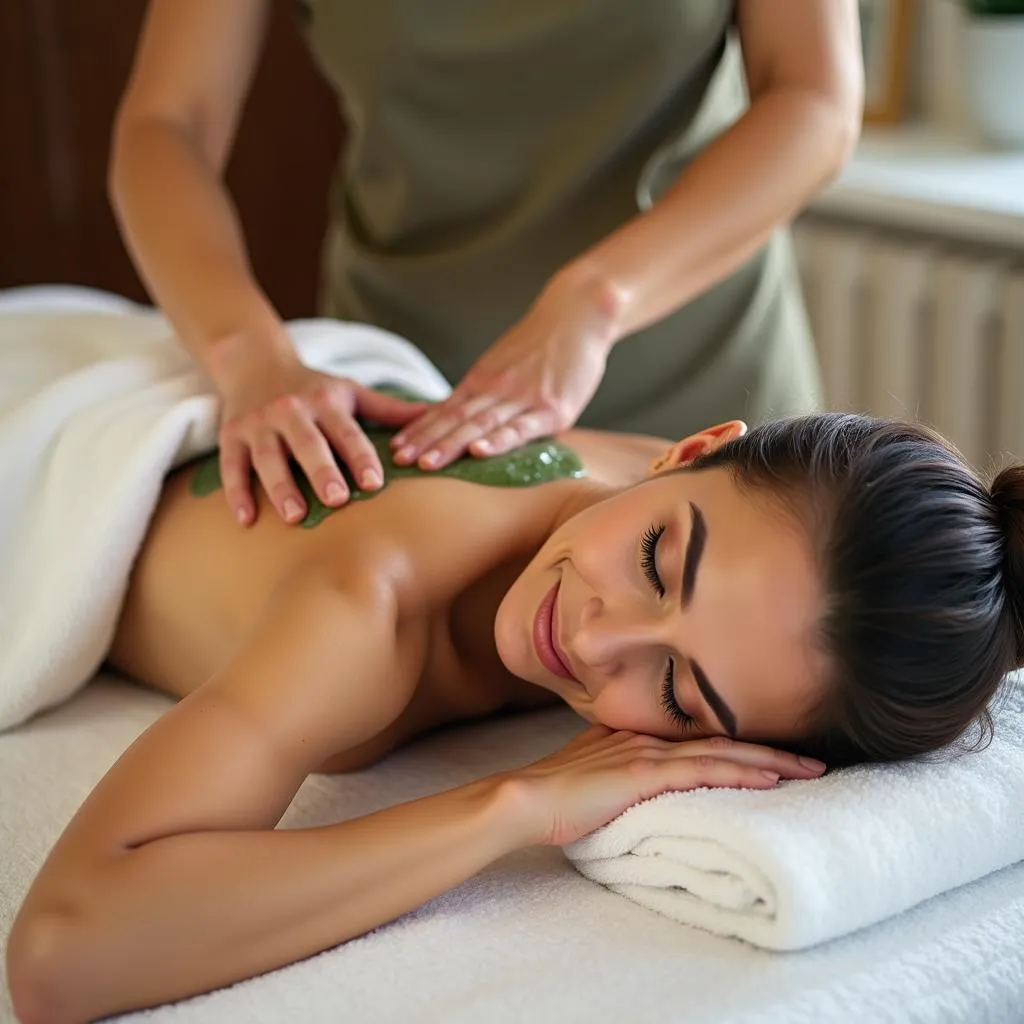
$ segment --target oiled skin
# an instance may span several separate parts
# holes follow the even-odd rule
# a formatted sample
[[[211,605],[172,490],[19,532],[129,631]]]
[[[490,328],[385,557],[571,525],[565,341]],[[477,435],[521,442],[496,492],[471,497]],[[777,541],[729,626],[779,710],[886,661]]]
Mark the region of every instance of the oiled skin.
[[[395,481],[373,498],[352,504],[308,530],[285,526],[264,501],[256,525],[244,531],[234,522],[219,491],[199,499],[189,493],[189,467],[169,478],[135,568],[108,661],[137,680],[180,697],[198,688],[243,647],[283,581],[312,567],[339,579],[396,574],[409,586],[398,586],[400,624],[395,646],[409,654],[400,660],[401,676],[390,684],[411,695],[400,716],[374,736],[359,736],[336,751],[320,769],[334,771],[362,767],[429,728],[507,708],[543,706],[557,701],[552,694],[511,677],[496,659],[490,624],[505,589],[546,535],[548,523],[569,498],[596,485],[618,487],[637,481],[668,445],[662,440],[575,430],[563,438],[585,462],[587,478],[523,489],[487,488],[442,478]],[[301,680],[291,681],[295,700],[301,693]]]

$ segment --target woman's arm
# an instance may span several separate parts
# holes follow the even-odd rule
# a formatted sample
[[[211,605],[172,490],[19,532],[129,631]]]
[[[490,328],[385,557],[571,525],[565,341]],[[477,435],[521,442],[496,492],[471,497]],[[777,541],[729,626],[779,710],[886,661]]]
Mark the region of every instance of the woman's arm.
[[[633,219],[561,271],[550,287],[578,296],[578,301],[608,318],[611,344],[660,319],[727,276],[766,243],[773,230],[793,217],[814,193],[839,170],[852,151],[859,133],[864,88],[857,1],[849,0],[739,0],[737,17],[752,104],[743,117],[690,163],[676,183],[650,211]]]
[[[254,640],[231,667],[168,711],[131,746],[91,794],[46,861],[14,923],[8,948],[9,980],[16,1007],[27,1024],[69,1024],[190,995],[268,970],[327,948],[395,917],[454,885],[522,841],[493,788],[477,785],[352,822],[317,829],[272,831],[307,774],[331,754],[379,732],[399,716],[418,673],[408,671],[418,641],[405,636],[398,651],[393,611],[383,590],[346,593],[319,577],[305,575],[283,591]]]

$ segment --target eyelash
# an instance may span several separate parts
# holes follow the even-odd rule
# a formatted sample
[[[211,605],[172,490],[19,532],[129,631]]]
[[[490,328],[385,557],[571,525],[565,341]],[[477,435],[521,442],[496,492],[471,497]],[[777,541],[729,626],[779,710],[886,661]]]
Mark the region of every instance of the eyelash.
[[[665,590],[657,571],[656,562],[656,548],[666,528],[664,524],[649,526],[644,532],[641,539],[641,564],[644,574],[659,597],[664,597]]]
[[[684,729],[689,729],[695,725],[695,719],[680,708],[676,700],[674,692],[674,660],[669,659],[664,680],[662,685],[661,700],[661,706],[670,719]]]
[[[666,528],[664,524],[652,525],[644,531],[641,540],[641,566],[645,576],[659,597],[664,597],[665,589],[657,570],[656,561],[656,552],[657,546]],[[667,716],[684,729],[692,727],[696,721],[679,707],[674,694],[674,661],[669,659],[661,691],[661,705]]]

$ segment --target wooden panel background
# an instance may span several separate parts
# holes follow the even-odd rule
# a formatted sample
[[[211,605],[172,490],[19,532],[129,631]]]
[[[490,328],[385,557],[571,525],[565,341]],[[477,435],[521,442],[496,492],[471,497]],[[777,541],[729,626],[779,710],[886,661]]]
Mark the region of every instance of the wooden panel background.
[[[105,190],[112,119],[131,64],[146,0],[0,0],[0,287],[42,283],[83,283],[144,301],[145,293],[120,240]],[[242,124],[226,179],[238,205],[257,275],[284,318],[314,314],[320,250],[326,222],[327,186],[344,134],[334,97],[316,71],[295,22],[294,0],[276,2],[268,41]]]

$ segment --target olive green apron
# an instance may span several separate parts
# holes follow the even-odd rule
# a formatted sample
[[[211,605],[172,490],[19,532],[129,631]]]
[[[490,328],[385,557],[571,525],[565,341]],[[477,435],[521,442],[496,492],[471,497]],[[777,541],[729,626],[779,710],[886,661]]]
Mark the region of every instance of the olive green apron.
[[[307,6],[307,31],[317,61],[342,98],[349,142],[333,186],[324,268],[323,305],[326,315],[373,323],[411,339],[454,384],[488,346],[521,317],[555,271],[639,212],[669,186],[701,148],[740,116],[746,104],[741,63],[728,39],[734,4],[723,0],[314,0]],[[817,369],[787,234],[779,231],[768,246],[725,281],[664,320],[624,340],[613,349],[601,387],[579,423],[676,437],[733,416],[751,421],[812,409],[819,400]]]

